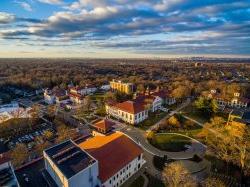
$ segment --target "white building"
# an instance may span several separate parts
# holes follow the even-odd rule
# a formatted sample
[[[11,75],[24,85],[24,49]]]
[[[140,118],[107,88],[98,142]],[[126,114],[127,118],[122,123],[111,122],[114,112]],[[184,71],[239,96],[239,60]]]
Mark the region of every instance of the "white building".
[[[86,187],[94,187],[98,186],[107,187],[116,187],[120,186],[131,177],[142,167],[145,162],[143,158],[143,151],[139,145],[138,145],[131,139],[121,132],[117,132],[106,136],[95,136],[81,142],[77,145],[70,140],[69,140],[44,151],[45,165],[47,171],[55,182],[60,187],[77,187],[81,186]]]
[[[148,110],[144,104],[140,102],[134,101],[126,101],[121,103],[115,104],[106,104],[106,113],[111,116],[118,119],[122,120],[130,124],[137,124],[143,121],[148,118]]]
[[[44,102],[48,104],[54,104],[56,102],[56,98],[53,92],[51,92],[53,91],[49,89],[45,89],[44,94]]]
[[[17,179],[12,165],[9,158],[5,155],[4,154],[0,154],[0,186],[5,187],[19,187],[19,184]]]
[[[108,83],[108,85],[102,85],[100,88],[101,90],[108,91],[112,88],[111,87]]]
[[[87,151],[82,150],[75,144],[70,140],[68,140],[44,151],[45,168],[54,181],[58,187],[77,187],[81,186],[88,187],[95,187],[100,184],[98,177],[98,161],[86,152]]]
[[[19,104],[15,102],[14,102],[10,104],[0,105],[0,123],[1,123],[8,120],[12,118],[29,118],[30,116],[29,112],[31,109],[32,108],[27,108],[25,109],[21,107],[19,107]]]
[[[247,108],[249,103],[250,103],[250,99],[242,97],[240,97],[240,93],[236,92],[231,99],[226,99],[222,98],[220,94],[216,92],[218,91],[216,90],[211,90],[209,94],[208,95],[209,98],[212,98],[216,100],[219,106],[220,107],[224,108],[225,106],[237,108]]]
[[[80,147],[85,150],[95,158],[98,160],[99,168],[99,179],[103,187],[116,187],[120,186],[127,180],[131,177],[142,167],[145,162],[143,158],[143,151],[141,147],[126,135],[120,132],[116,132],[106,136],[97,136],[90,138],[83,142],[79,144],[79,148]]]
[[[82,96],[91,94],[96,92],[97,90],[97,88],[93,86],[89,85],[88,85],[84,87],[74,87],[70,88],[70,93],[74,94],[78,94],[82,95]]]

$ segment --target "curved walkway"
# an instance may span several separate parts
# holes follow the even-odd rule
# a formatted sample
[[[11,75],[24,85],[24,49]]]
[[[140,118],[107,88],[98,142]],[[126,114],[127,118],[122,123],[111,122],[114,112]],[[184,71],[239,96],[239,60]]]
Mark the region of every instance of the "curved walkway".
[[[205,152],[206,148],[203,144],[198,141],[187,136],[186,137],[190,138],[192,141],[192,147],[184,151],[176,152],[169,152],[160,150],[151,145],[147,140],[145,132],[139,129],[137,129],[133,127],[127,127],[129,128],[125,128],[122,130],[121,131],[126,134],[130,137],[136,142],[147,152],[151,154],[156,156],[163,157],[166,155],[168,158],[176,160],[190,159],[191,158],[195,155],[203,156]],[[185,136],[186,135],[175,133],[173,133],[181,136]],[[164,133],[167,134],[174,134],[172,133]]]

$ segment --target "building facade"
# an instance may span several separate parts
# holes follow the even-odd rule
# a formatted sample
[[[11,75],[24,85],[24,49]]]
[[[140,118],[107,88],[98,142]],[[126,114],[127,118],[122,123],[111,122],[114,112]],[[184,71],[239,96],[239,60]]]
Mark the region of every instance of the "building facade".
[[[145,164],[145,160],[143,158],[143,150],[137,143],[121,132],[115,132],[105,136],[95,136],[84,140],[76,144],[72,141],[68,140],[44,151],[45,168],[47,172],[56,184],[59,187],[116,187],[120,186],[131,177]]]
[[[18,187],[20,186],[17,179],[12,165],[9,158],[4,154],[0,154],[0,186],[5,187]]]
[[[111,82],[110,80],[110,86],[112,91],[116,91],[127,94],[130,94],[134,92],[134,84],[130,83],[125,83],[121,81],[112,80]]]
[[[106,111],[107,115],[111,116],[115,118],[134,125],[139,123],[143,121],[148,118],[148,110],[142,103],[134,101],[124,101],[126,102],[115,104],[106,104]]]
[[[92,187],[101,186],[98,178],[98,161],[86,152],[82,150],[70,140],[68,140],[44,151],[45,168],[58,187],[77,187],[81,186]]]
[[[240,93],[234,93],[234,95],[229,99],[222,98],[220,94],[216,92],[218,91],[216,90],[211,90],[209,94],[208,93],[208,97],[216,100],[218,105],[223,108],[226,106],[236,108],[247,108],[250,102],[250,99],[246,98],[240,96]]]

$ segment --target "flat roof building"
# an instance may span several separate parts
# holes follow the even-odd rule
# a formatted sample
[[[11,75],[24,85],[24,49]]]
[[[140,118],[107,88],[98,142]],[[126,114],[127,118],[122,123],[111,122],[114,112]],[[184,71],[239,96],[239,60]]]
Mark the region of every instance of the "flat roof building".
[[[127,94],[130,94],[134,92],[134,84],[130,83],[125,83],[121,81],[117,81],[113,79],[114,80],[110,81],[110,84],[111,90],[116,91]]]
[[[44,151],[45,167],[47,171],[53,179],[58,186],[69,187],[79,187],[77,186],[95,187],[99,185],[98,176],[98,161],[90,155],[85,151],[81,149],[74,143],[70,140],[68,140]]]
[[[59,187],[116,187],[120,186],[128,179],[140,169],[145,162],[143,158],[143,151],[141,147],[126,135],[120,132],[116,132],[108,135],[92,137],[80,142],[77,146],[73,141],[69,140],[55,146],[44,151],[45,168],[49,175]]]
[[[19,187],[19,184],[16,177],[11,163],[10,160],[6,154],[0,154],[0,186],[7,187]]]

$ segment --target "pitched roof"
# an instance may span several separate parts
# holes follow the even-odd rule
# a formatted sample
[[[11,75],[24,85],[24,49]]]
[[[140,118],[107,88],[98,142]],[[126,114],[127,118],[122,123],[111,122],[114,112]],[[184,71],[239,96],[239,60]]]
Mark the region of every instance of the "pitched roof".
[[[99,164],[99,177],[102,182],[103,183],[113,176],[124,167],[133,160],[140,155],[143,151],[138,145],[125,135],[119,132],[117,132],[107,136],[96,136],[87,140],[86,141],[79,144],[79,147],[85,150],[91,155],[98,160]]]
[[[81,100],[85,97],[80,94],[70,93],[69,96],[75,98],[81,99]]]
[[[115,107],[121,110],[129,113],[134,114],[141,112],[145,110],[144,104],[142,102],[132,101],[124,101],[126,102],[119,103],[115,105]]]
[[[105,119],[100,121],[99,121],[94,124],[93,127],[95,127],[95,128],[104,130],[106,132],[110,131],[115,124],[115,123],[109,120]]]

